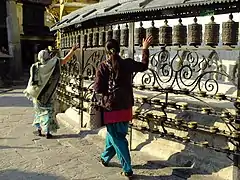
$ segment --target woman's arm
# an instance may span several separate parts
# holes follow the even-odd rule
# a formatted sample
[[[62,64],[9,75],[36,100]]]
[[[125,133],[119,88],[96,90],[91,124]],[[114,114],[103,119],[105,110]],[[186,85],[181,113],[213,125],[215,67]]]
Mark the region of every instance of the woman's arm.
[[[74,45],[66,56],[62,59],[61,64],[65,64],[72,59],[73,56],[75,51],[79,46],[77,43],[76,45]]]
[[[147,38],[143,40],[142,57],[142,62],[138,62],[131,59],[130,61],[129,59],[129,65],[130,71],[135,72],[142,72],[147,70],[148,69],[149,59],[149,47],[151,44],[152,40],[152,36],[151,36],[147,37]]]

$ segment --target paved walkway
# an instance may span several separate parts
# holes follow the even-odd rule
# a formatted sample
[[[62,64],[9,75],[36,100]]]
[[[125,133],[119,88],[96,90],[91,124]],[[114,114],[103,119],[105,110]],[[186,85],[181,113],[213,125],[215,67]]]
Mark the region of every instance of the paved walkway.
[[[0,180],[23,180],[27,179],[36,180],[96,180],[117,180],[126,179],[119,175],[121,169],[117,160],[115,158],[110,167],[106,168],[101,166],[98,162],[98,158],[104,146],[104,140],[94,133],[84,132],[79,134],[75,134],[62,126],[55,139],[48,140],[44,138],[35,137],[32,132],[35,129],[31,126],[33,117],[32,105],[22,94],[22,89],[18,89],[0,94]],[[137,174],[135,179],[141,179],[146,180],[151,179],[174,180],[181,180],[184,179],[174,175],[174,173],[170,167],[164,162],[156,161],[156,158],[144,154],[140,152],[132,152],[132,156],[134,171]],[[209,175],[192,175],[190,179],[214,179]]]

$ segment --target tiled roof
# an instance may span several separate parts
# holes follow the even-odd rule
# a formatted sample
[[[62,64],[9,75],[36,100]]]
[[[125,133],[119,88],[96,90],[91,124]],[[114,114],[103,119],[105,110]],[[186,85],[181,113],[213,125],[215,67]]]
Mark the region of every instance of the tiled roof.
[[[240,0],[107,0],[102,2],[91,5],[85,7],[75,11],[66,16],[63,17],[62,21],[59,22],[52,27],[51,30],[54,30],[66,27],[72,25],[84,22],[92,19],[109,16],[113,15],[117,15],[128,14],[139,12],[156,11],[167,9],[170,9],[191,6],[196,6],[211,5],[215,3],[222,3],[239,2]]]

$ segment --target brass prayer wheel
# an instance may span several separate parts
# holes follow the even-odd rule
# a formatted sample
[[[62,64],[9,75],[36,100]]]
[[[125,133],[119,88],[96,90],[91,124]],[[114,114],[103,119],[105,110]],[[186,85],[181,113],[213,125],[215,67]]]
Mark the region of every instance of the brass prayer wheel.
[[[120,40],[121,36],[120,38],[121,34],[120,26],[119,24],[116,30],[114,30],[113,35],[113,39],[117,40],[117,41],[120,45]]]
[[[72,45],[76,44],[76,32],[73,32],[72,43]]]
[[[99,46],[104,46],[105,45],[105,41],[106,37],[105,27],[103,27],[103,29],[99,34]]]
[[[80,45],[81,43],[81,31],[79,31],[78,30],[77,35],[76,43]]]
[[[109,40],[113,39],[113,33],[112,26],[110,26],[107,32],[106,37],[106,41],[110,41]]]
[[[63,44],[63,48],[66,48],[67,46],[67,40],[66,33],[63,34],[63,39],[64,43]]]
[[[231,13],[229,16],[229,20],[227,22],[223,22],[222,25],[222,39],[223,45],[237,45],[238,41],[238,35],[239,27],[239,23],[234,21],[233,20],[233,16]]]
[[[87,43],[87,47],[92,47],[93,45],[93,31],[92,28],[88,34]]]
[[[61,34],[61,43],[60,48],[63,49],[64,47],[64,34]]]
[[[179,22],[179,24],[173,27],[173,45],[178,45],[176,46],[182,45],[186,45],[187,43],[187,26],[186,26],[182,24],[182,20],[180,17]]]
[[[215,23],[214,21],[214,17],[212,15],[211,19],[211,22],[207,24],[205,24],[205,29],[204,38],[205,44],[210,46],[214,46],[218,45],[219,41],[219,33],[220,25]]]
[[[159,44],[159,29],[154,26],[154,21],[152,21],[152,27],[148,28],[147,30],[146,37],[150,36],[150,34],[153,38],[152,44],[150,45],[154,46],[158,46]]]
[[[82,40],[81,41],[82,47],[86,48],[87,46],[87,37],[88,39],[87,34],[87,29],[85,32],[83,29],[82,33],[83,35],[82,36]]]
[[[96,29],[98,30],[94,32],[93,37],[93,45],[94,47],[98,47],[99,45],[99,28]]]
[[[70,39],[69,48],[72,47],[73,41],[73,33],[71,32],[72,33],[68,33],[70,34],[69,39]]]
[[[66,47],[64,48],[68,48],[69,46],[69,35],[70,34],[66,33]]]
[[[202,41],[202,25],[197,23],[197,19],[195,16],[194,21],[194,23],[189,25],[188,26],[188,39],[189,45],[194,46],[196,46],[201,45]]]
[[[129,33],[128,24],[126,24],[125,28],[121,30],[121,45],[127,47],[128,47]]]
[[[172,43],[172,27],[171,27],[168,25],[168,21],[166,20],[164,21],[165,25],[160,27],[159,30],[159,44],[164,46],[167,45],[171,45]]]
[[[142,45],[142,41],[145,37],[146,39],[146,29],[142,27],[143,25],[142,21],[141,23],[140,21],[140,27],[135,29],[135,36],[134,40],[135,38],[134,42],[135,40],[135,45],[137,45],[141,46]]]

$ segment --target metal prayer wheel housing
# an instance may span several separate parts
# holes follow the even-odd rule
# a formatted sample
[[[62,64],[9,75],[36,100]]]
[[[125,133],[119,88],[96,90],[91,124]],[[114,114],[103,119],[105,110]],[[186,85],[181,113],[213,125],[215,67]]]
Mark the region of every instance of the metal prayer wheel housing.
[[[171,28],[168,24],[168,21],[166,20],[164,21],[165,25],[160,27],[159,30],[159,44],[164,46],[167,45],[172,45],[172,26]]]
[[[121,32],[119,24],[116,30],[114,30],[113,35],[113,39],[115,39],[119,44],[120,45]]]
[[[62,48],[66,48],[67,46],[67,37],[65,33],[63,34],[64,38],[63,36],[64,42],[64,47]]]
[[[188,26],[188,39],[189,45],[193,46],[197,46],[202,44],[202,25],[197,23],[197,19],[196,16],[194,19],[194,23],[189,25]]]
[[[103,28],[103,29],[99,34],[99,46],[105,46],[105,42],[106,36],[105,28]]]
[[[179,22],[179,24],[173,27],[173,45],[186,45],[187,43],[187,26],[186,26],[182,24],[182,20],[180,17]]]
[[[142,27],[143,25],[142,21],[141,23],[140,21],[140,27],[135,29],[135,34],[134,41],[135,45],[137,45],[141,46],[142,45],[142,41],[145,37],[146,39],[146,29]]]
[[[85,33],[83,30],[82,35],[83,33],[81,41],[82,47],[87,47],[87,38],[88,40],[87,29]]]
[[[233,16],[231,13],[229,16],[229,21],[225,22],[222,23],[222,41],[223,45],[237,45],[238,41],[238,34],[239,28],[239,24],[240,23],[233,21]]]
[[[73,34],[72,41],[72,45],[76,44],[77,32],[73,32],[72,36]]]
[[[69,44],[69,48],[72,47],[73,41],[73,33],[69,33],[69,37],[70,41]]]
[[[153,38],[152,44],[150,45],[154,46],[158,46],[159,44],[159,29],[155,27],[154,26],[154,21],[152,21],[152,27],[148,28],[146,33],[146,37],[150,36],[150,34]]]
[[[66,47],[64,48],[68,48],[69,46],[69,35],[70,34],[66,33]]]
[[[123,46],[128,47],[129,33],[128,24],[126,24],[125,28],[121,30],[121,43],[120,41],[121,46]]]
[[[92,28],[88,34],[87,43],[87,47],[92,47],[93,45],[93,33]]]
[[[96,30],[93,34],[93,45],[94,47],[98,47],[99,45],[99,29],[98,27],[97,32]]]
[[[113,32],[112,27],[111,25],[107,32],[106,37],[106,41],[108,41],[112,39],[113,39]]]
[[[204,38],[205,44],[210,46],[214,46],[218,45],[219,41],[219,33],[220,25],[215,23],[214,21],[214,17],[212,15],[211,20],[211,22],[205,25],[205,29]]]
[[[78,30],[77,35],[76,43],[80,45],[81,43],[81,32],[79,31]]]

